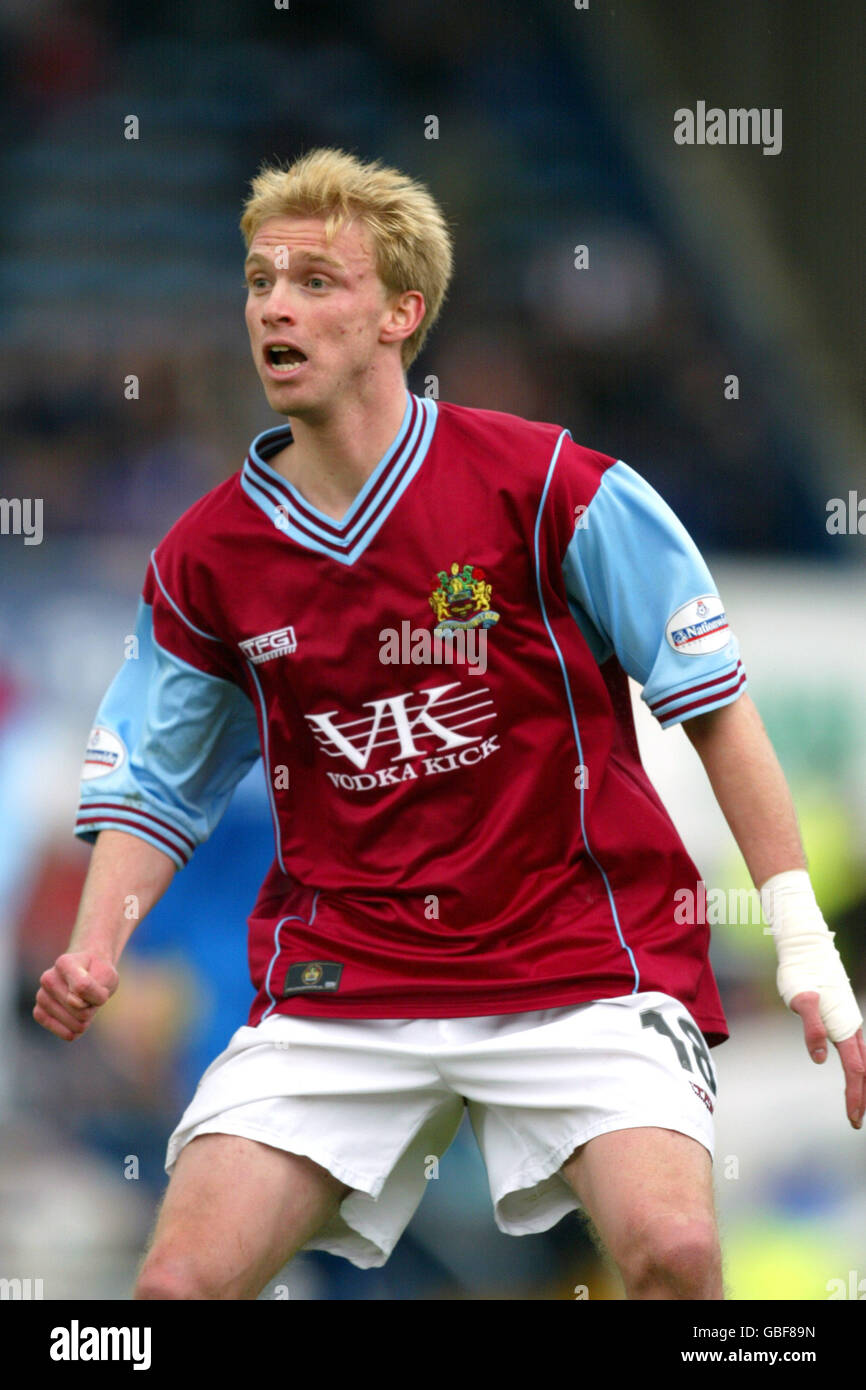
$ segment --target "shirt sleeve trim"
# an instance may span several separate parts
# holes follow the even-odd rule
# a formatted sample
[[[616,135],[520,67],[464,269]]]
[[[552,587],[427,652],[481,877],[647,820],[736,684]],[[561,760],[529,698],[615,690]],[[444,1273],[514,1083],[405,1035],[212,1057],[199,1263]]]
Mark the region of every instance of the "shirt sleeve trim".
[[[722,707],[738,698],[747,685],[746,675],[743,671],[736,680],[736,684],[727,689],[688,704],[657,717],[662,728],[668,728],[683,720]]]
[[[173,836],[192,853],[197,846],[196,841],[187,833],[179,829],[169,821],[151,813],[143,811],[136,807],[129,806],[121,801],[113,802],[92,801],[85,799],[80,802],[79,809],[79,817],[85,812],[96,810],[114,812],[152,822],[164,831]]]
[[[80,813],[76,819],[75,830],[76,836],[92,840],[97,832],[104,829],[119,829],[139,836],[169,855],[179,867],[184,867],[191,859],[191,851],[184,850],[166,836],[161,834],[131,817],[118,814],[105,813],[101,815],[87,816]]]
[[[650,702],[649,707],[652,713],[658,716],[658,712],[664,707],[699,692],[714,688],[731,680],[743,672],[742,661],[738,660],[735,667],[729,669],[722,675],[684,688],[662,698]]]

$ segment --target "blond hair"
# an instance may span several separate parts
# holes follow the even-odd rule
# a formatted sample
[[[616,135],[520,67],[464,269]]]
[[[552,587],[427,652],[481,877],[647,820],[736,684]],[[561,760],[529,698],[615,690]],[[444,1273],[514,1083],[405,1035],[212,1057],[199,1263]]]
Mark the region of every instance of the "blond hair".
[[[388,293],[419,290],[425,299],[425,315],[416,330],[401,345],[401,360],[405,371],[417,356],[440,311],[451,278],[453,262],[453,240],[444,214],[425,186],[381,162],[364,163],[340,149],[315,148],[285,167],[265,163],[253,180],[240,223],[247,249],[263,221],[276,216],[325,218],[325,238],[330,241],[344,223],[357,217],[372,234],[378,276]]]

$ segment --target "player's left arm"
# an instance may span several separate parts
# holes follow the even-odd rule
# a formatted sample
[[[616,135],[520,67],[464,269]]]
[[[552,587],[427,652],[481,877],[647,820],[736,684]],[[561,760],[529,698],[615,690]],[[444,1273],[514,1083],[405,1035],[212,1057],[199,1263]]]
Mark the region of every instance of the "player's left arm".
[[[642,687],[641,698],[663,729],[682,722],[704,765],[721,808],[744,855],[772,927],[779,959],[777,983],[783,999],[803,1020],[807,1048],[816,1062],[826,1059],[828,1037],[837,1045],[845,1072],[847,1110],[851,1124],[860,1129],[866,1108],[866,1059],[860,1010],[809,881],[792,800],[783,774],[754,705],[745,692],[746,674],[716,585],[693,539],[660,495],[621,459],[613,464],[561,438],[547,505],[571,611],[600,667],[614,653],[625,671]]]
[[[762,897],[765,914],[772,927],[779,958],[778,987],[786,1004],[802,1018],[806,1046],[815,1063],[826,1060],[828,1036],[836,1045],[845,1074],[846,1111],[852,1127],[861,1128],[866,1108],[866,1057],[861,1014],[832,937],[825,924],[810,883],[793,802],[784,774],[753,701],[743,692],[734,702],[684,721],[684,729],[702,761],[717,800]]]

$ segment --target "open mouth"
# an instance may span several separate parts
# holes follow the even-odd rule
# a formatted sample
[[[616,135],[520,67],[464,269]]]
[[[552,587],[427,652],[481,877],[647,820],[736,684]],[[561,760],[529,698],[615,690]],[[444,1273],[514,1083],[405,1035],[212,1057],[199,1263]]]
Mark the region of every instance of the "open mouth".
[[[296,372],[301,365],[307,361],[306,355],[296,348],[282,345],[272,345],[266,349],[265,354],[266,360],[269,366],[278,373],[288,376]]]

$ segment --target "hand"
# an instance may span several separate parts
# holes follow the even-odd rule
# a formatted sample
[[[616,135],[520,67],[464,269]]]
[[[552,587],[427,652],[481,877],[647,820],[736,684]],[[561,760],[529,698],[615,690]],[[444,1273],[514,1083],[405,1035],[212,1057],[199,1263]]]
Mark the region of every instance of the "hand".
[[[110,962],[90,952],[72,952],[60,956],[52,967],[42,974],[33,1012],[34,1020],[47,1030],[65,1041],[73,1041],[87,1029],[96,1011],[116,990],[119,979],[117,971]]]
[[[861,1129],[866,1108],[866,1046],[861,1026],[853,1036],[835,1044],[839,1053],[845,1076],[845,1096],[848,1119],[855,1129]],[[802,992],[791,999],[790,1008],[800,1016],[803,1022],[806,1047],[814,1061],[820,1065],[827,1058],[827,1034],[820,1012],[820,995],[816,992]]]

